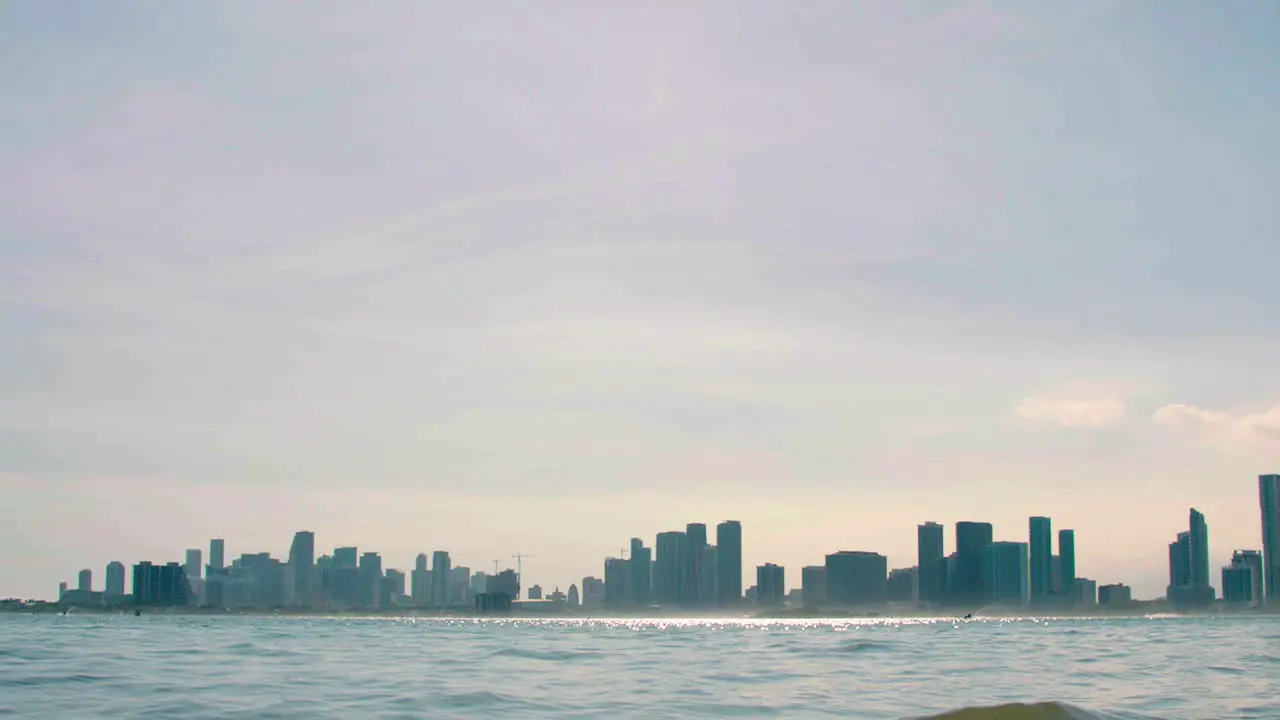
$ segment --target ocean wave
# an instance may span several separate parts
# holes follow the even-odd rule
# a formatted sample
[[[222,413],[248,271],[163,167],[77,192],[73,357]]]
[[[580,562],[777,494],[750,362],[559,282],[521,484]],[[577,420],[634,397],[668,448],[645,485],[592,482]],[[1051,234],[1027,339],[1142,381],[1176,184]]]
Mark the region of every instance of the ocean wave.
[[[544,651],[515,648],[503,648],[493,652],[491,657],[510,657],[558,662],[567,662],[600,657],[601,653],[593,651]]]
[[[963,708],[937,715],[928,716],[918,720],[1107,720],[1105,716],[1100,715],[1066,704],[1053,702],[1031,704],[1017,703],[994,706]]]

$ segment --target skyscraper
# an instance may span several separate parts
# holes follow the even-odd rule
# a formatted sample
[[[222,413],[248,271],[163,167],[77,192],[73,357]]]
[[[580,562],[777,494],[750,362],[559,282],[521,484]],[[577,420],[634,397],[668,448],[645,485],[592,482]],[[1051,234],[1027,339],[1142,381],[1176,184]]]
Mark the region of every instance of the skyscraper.
[[[310,606],[312,599],[311,591],[313,582],[315,553],[314,532],[304,530],[296,532],[291,545],[288,562],[292,569],[294,586],[292,590],[295,603],[300,606]]]
[[[1263,581],[1264,599],[1268,602],[1280,602],[1280,473],[1259,476],[1259,490],[1263,540]]]
[[[225,541],[222,539],[212,539],[210,542],[210,549],[209,566],[216,570],[222,570],[225,566],[225,560],[224,556],[225,550]]]
[[[684,549],[682,564],[683,575],[682,582],[681,604],[686,607],[693,607],[701,604],[700,585],[701,566],[703,558],[702,551],[707,545],[707,526],[703,523],[690,523],[686,525]]]
[[[632,538],[630,542],[630,557],[626,562],[625,570],[629,573],[626,583],[626,592],[621,602],[625,604],[629,602],[638,607],[646,607],[652,603],[654,598],[652,590],[653,577],[652,566],[652,550],[646,547],[639,538]]]
[[[1208,532],[1204,516],[1193,507],[1190,511],[1189,529],[1178,534],[1177,539],[1169,545],[1169,570],[1170,580],[1166,598],[1170,603],[1179,606],[1203,606],[1213,602],[1215,594],[1208,577]]]
[[[197,581],[203,577],[202,551],[198,548],[186,550],[185,557],[184,573],[188,582]]]
[[[943,601],[946,582],[946,570],[944,544],[944,526],[935,522],[927,522],[917,527],[918,547],[918,600],[923,603],[939,603]],[[809,604],[806,596],[805,603]]]
[[[758,602],[762,605],[778,606],[784,603],[786,594],[785,585],[785,572],[783,567],[770,563],[757,567],[757,592]]]
[[[1058,540],[1059,546],[1059,570],[1060,574],[1059,583],[1061,593],[1069,598],[1074,598],[1074,582],[1076,578],[1076,559],[1074,537],[1074,530],[1064,529],[1059,532]]]
[[[451,605],[450,583],[451,577],[451,561],[448,551],[434,551],[432,557],[432,588],[433,604],[440,607]]]
[[[826,566],[807,566],[802,569],[802,602],[805,608],[811,609],[821,607],[827,603]]]
[[[79,572],[78,577],[77,590],[84,592],[92,592],[92,571],[89,569],[83,569]]]
[[[1231,563],[1222,569],[1222,599],[1227,602],[1246,603],[1253,605],[1261,604],[1263,597],[1262,554],[1255,550],[1233,551]]]
[[[1191,582],[1193,586],[1199,588],[1210,586],[1210,569],[1207,524],[1203,514],[1194,508],[1190,508],[1189,520],[1191,563]]]
[[[732,606],[741,603],[743,595],[742,572],[742,527],[740,521],[730,520],[718,524],[716,530],[716,543],[718,550],[718,571],[717,588],[720,606]]]
[[[960,521],[955,525],[956,543],[956,576],[953,585],[953,600],[962,605],[978,606],[983,602],[984,583],[983,564],[985,547],[993,542],[993,529],[991,523]]]
[[[877,604],[886,602],[888,567],[886,557],[877,553],[856,551],[841,551],[826,556],[825,569],[826,594],[828,603],[835,605]]]
[[[608,607],[622,607],[632,602],[631,583],[631,573],[628,560],[621,558],[611,557],[605,559],[604,576],[604,593],[603,604]]]
[[[1053,584],[1052,571],[1052,534],[1050,517],[1031,517],[1029,523],[1030,546],[1029,551],[1030,597],[1032,602],[1041,603],[1052,593]]]
[[[682,598],[683,565],[686,537],[685,532],[673,531],[658,533],[656,540],[653,573],[653,591],[654,599],[658,604],[669,605],[678,605]]]
[[[365,552],[360,556],[357,575],[358,581],[356,592],[356,602],[359,606],[369,608],[377,606],[380,595],[381,581],[383,576],[382,569],[382,560],[379,554],[375,552]]]
[[[125,566],[119,561],[112,561],[106,566],[105,581],[105,591],[108,596],[121,596],[125,594]]]
[[[994,542],[984,546],[984,598],[986,602],[1013,605],[1026,605],[1030,599],[1029,566],[1029,551],[1027,543],[1011,542]]]
[[[428,556],[424,553],[420,553],[415,560],[415,567],[411,574],[410,582],[411,586],[411,597],[413,605],[420,607],[429,606],[431,599],[431,575],[428,569]]]

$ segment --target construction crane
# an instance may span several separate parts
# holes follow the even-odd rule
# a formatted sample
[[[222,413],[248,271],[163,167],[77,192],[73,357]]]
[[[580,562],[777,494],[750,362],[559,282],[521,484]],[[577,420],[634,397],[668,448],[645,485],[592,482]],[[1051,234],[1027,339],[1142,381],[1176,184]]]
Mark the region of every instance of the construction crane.
[[[522,591],[523,590],[522,573],[522,559],[536,557],[535,555],[522,553],[515,553],[510,557],[517,559],[517,582]]]
[[[493,575],[496,576],[498,575],[499,560],[495,558],[492,562],[493,566]]]

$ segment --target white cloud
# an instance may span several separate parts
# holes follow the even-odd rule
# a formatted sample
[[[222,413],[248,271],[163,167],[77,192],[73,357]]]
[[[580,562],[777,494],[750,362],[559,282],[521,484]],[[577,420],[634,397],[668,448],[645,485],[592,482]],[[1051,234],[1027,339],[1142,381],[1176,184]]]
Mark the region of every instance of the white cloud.
[[[1255,413],[1233,414],[1229,412],[1209,410],[1186,404],[1170,404],[1157,409],[1153,415],[1153,420],[1158,426],[1184,428],[1203,433],[1211,440],[1235,445],[1280,447],[1280,405]]]
[[[1057,393],[1033,396],[1025,399],[1015,408],[1015,413],[1022,418],[1035,421],[1048,422],[1071,428],[1101,428],[1120,422],[1126,415],[1125,403],[1116,398],[1092,393],[1086,390],[1069,390]]]

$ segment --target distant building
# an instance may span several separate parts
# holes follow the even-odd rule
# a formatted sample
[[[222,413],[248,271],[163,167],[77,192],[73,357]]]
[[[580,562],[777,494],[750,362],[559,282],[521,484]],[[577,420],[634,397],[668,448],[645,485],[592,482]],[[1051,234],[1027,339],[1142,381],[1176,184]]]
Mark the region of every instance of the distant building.
[[[112,561],[106,566],[105,581],[105,594],[108,596],[117,597],[125,595],[125,568],[122,562],[116,561]]]
[[[1051,588],[1050,593],[1053,595],[1066,595],[1061,583],[1062,578],[1061,569],[1061,559],[1060,555],[1055,554],[1050,557],[1051,573]]]
[[[982,561],[984,575],[983,596],[988,604],[1025,605],[1030,602],[1029,566],[1029,549],[1027,543],[1013,542],[993,542],[985,546]]]
[[[803,607],[811,609],[820,607],[827,603],[826,566],[807,566],[802,569],[802,597]]]
[[[488,588],[487,592],[491,595],[496,594],[504,595],[513,600],[518,599],[520,592],[520,581],[518,575],[515,570],[507,569],[489,577],[487,582]]]
[[[560,591],[557,586],[546,598],[548,601],[557,605],[567,605],[567,598],[566,594]]]
[[[311,607],[313,600],[313,584],[315,560],[315,537],[312,531],[303,530],[295,533],[291,546],[288,560],[288,564],[292,571],[292,585],[290,592],[294,604],[303,607]]]
[[[1222,597],[1225,602],[1260,605],[1264,598],[1263,558],[1261,553],[1255,550],[1238,550],[1233,553],[1231,564],[1222,569]]]
[[[927,522],[917,527],[918,556],[917,561],[918,575],[917,579],[918,589],[918,598],[920,602],[934,604],[943,602],[945,598],[946,580],[946,562],[944,548],[944,526],[935,522]],[[807,590],[805,604],[809,604]]]
[[[910,602],[916,599],[917,568],[901,568],[890,571],[887,582],[887,599],[892,602]]]
[[[1085,578],[1076,578],[1073,585],[1074,589],[1072,600],[1073,603],[1080,606],[1094,606],[1098,604],[1098,587],[1096,581]]]
[[[620,604],[630,603],[640,607],[646,607],[654,601],[653,584],[653,551],[645,546],[639,538],[632,538],[630,542],[630,557],[626,562],[626,568],[629,575],[625,582],[626,589],[620,599]]]
[[[383,576],[382,567],[382,560],[379,554],[375,552],[365,552],[360,556],[357,575],[358,581],[356,599],[356,604],[361,607],[368,608],[377,607],[381,596],[382,580]]]
[[[598,578],[588,576],[582,579],[582,605],[583,609],[593,611],[604,607],[605,603],[606,587],[605,581]]]
[[[681,601],[683,578],[682,562],[685,552],[686,534],[680,531],[666,531],[658,534],[655,543],[655,555],[652,574],[654,601],[661,605],[679,605]]]
[[[700,605],[705,606],[713,606],[718,602],[719,558],[718,547],[714,545],[704,545],[701,550],[701,560],[698,568],[699,578],[698,576]]]
[[[1167,592],[1168,603],[1177,606],[1204,606],[1212,603],[1215,598],[1214,589],[1209,585],[1208,568],[1208,540],[1207,525],[1203,515],[1193,507],[1190,511],[1190,530],[1178,534],[1177,538],[1169,547],[1169,570],[1170,580]]]
[[[440,607],[451,605],[450,577],[451,569],[451,561],[448,551],[434,551],[432,555],[432,586],[433,604]],[[519,596],[513,596],[513,600]]]
[[[426,554],[420,554],[414,569],[411,573],[411,598],[413,606],[424,607],[430,604],[432,595],[430,570],[426,569]]]
[[[629,561],[622,558],[611,557],[605,559],[604,576],[604,605],[611,608],[616,608],[625,606],[632,603],[631,582],[631,569]]]
[[[877,553],[856,551],[842,551],[826,556],[826,586],[828,603],[834,605],[853,605],[883,603],[887,601],[887,558]]]
[[[1280,602],[1280,474],[1259,475],[1259,495],[1262,525],[1263,543],[1263,592],[1264,602]]]
[[[985,548],[993,543],[993,529],[991,523],[962,521],[955,524],[956,544],[955,574],[952,590],[952,602],[964,606],[977,607],[984,603],[984,584],[983,561]]]
[[[536,584],[529,588],[528,595],[528,599],[533,600],[543,600],[543,590],[541,586]]]
[[[736,605],[742,602],[743,594],[742,568],[743,564],[742,547],[742,527],[740,521],[728,520],[718,524],[716,531],[716,545],[718,549],[718,568],[717,589],[719,597],[718,605],[724,607]]]
[[[210,551],[209,566],[216,570],[222,570],[225,566],[225,541],[222,539],[212,539],[210,542]]]
[[[470,578],[469,584],[472,596],[487,591],[487,585],[488,575],[481,571],[476,571]]]
[[[1070,595],[1074,592],[1076,573],[1075,535],[1073,529],[1060,530],[1058,535],[1059,553],[1059,572],[1058,591],[1063,594]]]
[[[391,569],[386,569],[384,573],[385,578],[391,581],[389,585],[392,589],[395,596],[400,597],[406,595],[406,576],[404,572],[393,568]]]
[[[1131,589],[1127,586],[1123,584],[1111,584],[1098,587],[1098,601],[1101,606],[1112,608],[1120,608],[1132,604],[1132,596]]]
[[[183,567],[178,562],[171,562],[165,565],[157,565],[144,561],[133,566],[133,596],[135,604],[143,606],[186,606],[189,602],[189,587]]]
[[[1053,552],[1052,521],[1047,517],[1030,517],[1029,522],[1029,558],[1030,596],[1031,602],[1039,604],[1045,602],[1053,592],[1052,563]]]
[[[198,548],[186,549],[185,556],[184,572],[189,582],[197,581],[203,578],[203,571],[202,551]]]
[[[78,575],[77,590],[84,592],[92,592],[92,571],[89,569],[82,569]]]
[[[67,594],[68,590],[68,583],[65,581],[59,583],[58,588],[58,600],[61,601],[63,597]]]
[[[472,595],[470,588],[471,569],[466,566],[456,566],[450,570],[450,596],[451,604],[461,606],[470,606]]]
[[[762,605],[778,606],[784,603],[786,594],[785,579],[785,571],[783,567],[771,563],[767,563],[757,568],[757,602]]]
[[[702,589],[702,565],[704,558],[703,550],[708,547],[707,536],[707,526],[703,523],[689,523],[686,527],[683,546],[681,590],[680,604],[685,607],[696,607],[703,604]],[[714,604],[710,597],[707,604]]]
[[[566,599],[566,604],[571,609],[578,609],[581,603],[579,591],[576,584],[571,584]]]

